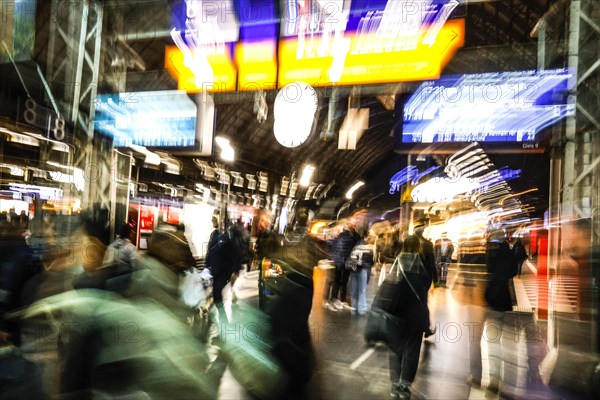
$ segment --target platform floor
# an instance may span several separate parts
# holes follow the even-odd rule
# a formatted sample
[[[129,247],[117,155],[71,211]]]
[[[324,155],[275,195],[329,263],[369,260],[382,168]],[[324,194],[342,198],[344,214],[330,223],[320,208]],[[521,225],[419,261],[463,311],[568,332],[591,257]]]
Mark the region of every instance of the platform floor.
[[[414,399],[493,399],[502,398],[535,399],[571,399],[578,398],[553,391],[542,384],[537,372],[539,364],[547,352],[545,341],[546,323],[534,319],[531,312],[492,313],[485,307],[483,294],[486,282],[485,268],[481,265],[464,265],[452,264],[447,286],[430,291],[429,302],[432,323],[437,327],[437,334],[424,340],[418,372],[412,390]],[[309,320],[317,362],[317,368],[307,390],[309,399],[390,399],[390,385],[387,348],[380,346],[368,348],[363,339],[366,317],[352,316],[349,310],[334,312],[322,307],[323,270],[315,271],[315,293],[312,312]],[[252,271],[239,280],[238,301],[258,306],[257,271]],[[219,399],[246,399],[250,398],[227,370],[221,382]],[[495,366],[499,368],[501,381],[498,392],[489,389],[490,371]],[[376,292],[378,271],[374,270],[368,289],[369,306]],[[480,378],[481,385],[471,384],[472,377]]]

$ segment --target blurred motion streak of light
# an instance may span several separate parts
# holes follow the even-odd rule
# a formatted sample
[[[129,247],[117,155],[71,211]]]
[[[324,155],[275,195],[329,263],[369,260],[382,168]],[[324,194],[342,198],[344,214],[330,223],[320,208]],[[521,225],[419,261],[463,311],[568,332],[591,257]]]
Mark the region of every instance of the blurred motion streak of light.
[[[408,181],[416,178],[418,171],[416,166],[409,165],[392,176],[389,182],[390,186],[389,193],[393,195],[396,191],[400,191],[401,186]]]
[[[533,192],[538,190],[538,188],[533,188],[517,193],[511,194],[502,198],[499,202],[498,204],[502,206],[507,199],[513,197],[522,195],[528,193]]]
[[[439,202],[450,201],[457,195],[466,193],[479,187],[479,182],[475,179],[469,179],[461,177],[456,182],[451,182],[445,179],[441,180],[436,179],[425,182],[416,186],[411,192],[411,197],[417,201],[422,202]]]

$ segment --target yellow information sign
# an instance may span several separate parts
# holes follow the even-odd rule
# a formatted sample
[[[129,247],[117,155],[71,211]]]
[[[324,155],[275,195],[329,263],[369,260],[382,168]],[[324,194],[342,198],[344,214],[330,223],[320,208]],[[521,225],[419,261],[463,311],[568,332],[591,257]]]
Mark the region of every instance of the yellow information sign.
[[[198,56],[196,62],[199,67],[208,61],[212,74],[207,71],[206,66],[202,73],[195,72],[186,65],[184,61],[194,62],[190,60],[185,60],[184,53],[175,45],[165,47],[165,67],[169,72],[178,82],[178,89],[193,93],[203,91],[213,92],[232,91],[236,90],[236,78],[237,72],[233,61],[227,53],[229,51],[217,52],[203,56]]]
[[[236,61],[238,68],[238,90],[270,90],[276,88],[277,76],[276,47],[275,41],[271,40],[246,43],[242,42],[237,43],[236,48]]]
[[[340,53],[336,43],[320,43],[321,36],[300,40],[296,37],[280,39],[278,60],[276,60],[274,41],[267,41],[231,44],[225,44],[225,51],[200,56],[186,55],[175,45],[167,46],[165,52],[165,67],[178,82],[178,89],[190,92],[206,91],[211,92],[242,90],[267,90],[297,81],[303,81],[315,86],[366,84],[437,79],[446,65],[458,49],[464,45],[465,19],[448,20],[439,31],[433,43],[428,43],[427,29],[420,31],[419,36],[399,44],[395,42],[388,45],[374,34],[352,34],[344,40],[349,48],[340,63]],[[334,60],[341,71],[335,72],[340,76],[332,78],[331,73]],[[235,46],[235,60],[230,55],[230,46]],[[333,52],[338,53],[334,59]]]
[[[350,48],[345,58],[343,70],[337,84],[366,84],[405,81],[427,80],[438,78],[442,70],[458,49],[464,45],[465,23],[464,19],[449,20],[440,30],[433,44],[425,44],[427,30],[422,30],[412,46],[406,48],[392,49],[398,44],[392,44],[388,50],[383,46],[372,48],[379,40],[375,34],[350,37]],[[281,40],[279,51],[279,74],[278,85],[281,87],[291,82],[300,80],[315,86],[325,86],[333,84],[329,73],[334,61],[333,55],[322,56],[319,52],[321,38],[313,37],[309,46],[295,38]]]

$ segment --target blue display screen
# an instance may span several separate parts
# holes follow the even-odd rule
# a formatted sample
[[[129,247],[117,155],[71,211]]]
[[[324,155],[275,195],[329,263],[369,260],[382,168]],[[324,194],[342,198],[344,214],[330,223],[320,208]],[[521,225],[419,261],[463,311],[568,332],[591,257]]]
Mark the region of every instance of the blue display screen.
[[[191,147],[195,145],[196,136],[195,132],[196,122],[196,106],[186,93],[181,91],[158,91],[154,92],[140,92],[98,95],[96,99],[94,125],[96,130],[114,138],[114,147],[122,147],[132,145],[138,145],[152,147]]]
[[[301,32],[318,34],[322,32],[326,26],[345,24],[344,32],[358,32],[375,31],[381,28],[385,30],[384,24],[392,22],[394,27],[413,28],[415,23],[421,26],[432,24],[441,17],[444,21],[451,16],[458,3],[453,0],[350,0],[305,2],[301,0],[284,0],[281,12],[281,36],[294,36]]]
[[[572,75],[567,69],[554,69],[556,70],[488,73],[445,77],[437,81],[424,82],[404,105],[402,131],[397,133],[402,135],[402,142],[409,143],[457,142],[520,142],[535,141],[538,133],[543,129],[574,113],[574,106],[567,104],[567,84]]]

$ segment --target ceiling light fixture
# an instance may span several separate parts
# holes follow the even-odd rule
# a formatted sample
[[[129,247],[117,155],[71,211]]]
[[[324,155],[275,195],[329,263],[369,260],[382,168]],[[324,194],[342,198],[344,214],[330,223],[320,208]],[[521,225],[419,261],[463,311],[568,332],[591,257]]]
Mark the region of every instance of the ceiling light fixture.
[[[311,181],[313,173],[314,173],[315,167],[311,165],[308,165],[304,167],[302,175],[299,184],[304,187],[308,187]]]
[[[216,143],[221,149],[221,159],[225,160],[226,161],[234,161],[235,157],[235,152],[228,139],[218,136],[214,138]]]
[[[351,200],[354,192],[365,184],[363,181],[358,181],[346,192],[346,196],[345,194],[346,199]]]

